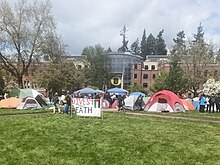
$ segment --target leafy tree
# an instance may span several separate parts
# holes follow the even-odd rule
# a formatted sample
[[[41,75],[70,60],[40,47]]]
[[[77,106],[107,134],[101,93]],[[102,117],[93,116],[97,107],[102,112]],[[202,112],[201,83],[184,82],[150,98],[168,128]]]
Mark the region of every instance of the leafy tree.
[[[48,1],[40,2],[36,1],[28,4],[26,0],[19,0],[14,8],[6,1],[1,1],[0,6],[0,47],[1,51],[0,53],[1,67],[7,71],[16,78],[18,84],[22,89],[23,85],[22,81],[23,75],[27,74],[29,69],[34,61],[38,61],[41,57],[42,53],[42,46],[47,38],[54,34],[55,26],[54,20],[51,11],[51,3]]]
[[[151,91],[155,93],[156,92],[160,91],[161,90],[166,90],[164,89],[168,90],[167,81],[169,74],[168,72],[161,72],[156,78],[154,82],[150,88]]]
[[[215,59],[216,63],[220,63],[220,49],[219,49],[216,54],[216,55]]]
[[[206,67],[208,63],[212,63],[214,61],[214,57],[213,44],[207,44],[204,40],[204,34],[202,25],[200,24],[197,29],[197,33],[192,36],[194,36],[194,40],[190,42],[189,41],[189,46],[187,48],[185,41],[185,36],[184,31],[180,31],[177,35],[177,37],[174,41],[175,45],[174,45],[172,50],[171,51],[171,61],[175,64],[179,64],[175,66],[177,67],[173,67],[173,72],[175,71],[177,75],[174,79],[176,79],[176,81],[185,82],[185,84],[186,85],[182,84],[185,89],[187,84],[188,86],[188,90],[192,92],[195,96],[197,96],[200,88],[204,82],[207,78],[204,75],[204,70],[206,70]],[[180,70],[179,65],[180,63],[182,71]],[[185,73],[181,76],[181,72]],[[189,80],[186,80],[186,76],[187,78]]]
[[[204,70],[206,70],[208,64],[214,61],[213,48],[213,44],[207,44],[204,40],[204,34],[202,25],[200,24],[197,28],[197,33],[192,36],[194,36],[194,40],[193,41],[189,43],[189,46],[182,55],[183,69],[189,80],[189,91],[190,91],[195,95],[193,96],[197,96],[200,88],[207,78],[204,75]]]
[[[48,90],[61,93],[62,90],[70,90],[74,88],[78,89],[83,87],[83,82],[85,82],[85,77],[83,72],[81,68],[81,70],[76,68],[76,66],[70,61],[65,61],[67,62],[59,63],[50,63],[42,66],[37,75],[36,78],[37,83],[42,87],[43,87]]]
[[[146,60],[147,50],[147,45],[146,32],[144,28],[142,39],[141,42],[141,48],[140,46],[141,52],[140,51],[141,58],[142,56],[144,60]]]
[[[156,53],[156,40],[154,36],[153,36],[151,32],[150,34],[147,38],[146,45],[146,54],[149,55],[155,55]]]
[[[118,52],[124,52],[128,51],[128,50],[127,43],[128,45],[128,40],[125,39],[127,38],[126,35],[127,31],[128,31],[125,25],[124,25],[120,32],[120,36],[122,36],[122,45],[118,50]]]
[[[141,92],[147,94],[147,92],[145,88],[140,84],[132,83],[129,87],[130,93],[135,92]]]
[[[209,95],[209,96],[213,94],[215,95],[219,95],[220,93],[220,81],[215,81],[215,79],[208,79],[203,85],[204,89],[203,90],[205,95]]]
[[[162,36],[164,32],[164,30],[161,30],[157,36],[156,41],[156,54],[159,55],[166,55],[167,53],[167,51],[165,41]]]
[[[89,67],[87,68],[85,68],[85,73],[87,80],[87,85],[99,87],[97,88],[102,89],[104,85],[105,85],[109,82],[110,78],[109,73],[110,70],[107,65],[108,57],[107,53],[102,46],[98,44],[98,45],[86,47],[83,51],[84,53],[83,55],[85,60],[88,61],[89,65]]]
[[[61,37],[59,37],[55,34],[52,34],[52,35],[46,38],[42,46],[42,50],[43,56],[45,61],[49,61],[53,63],[60,63],[65,56],[67,55],[66,49],[67,45],[64,45],[61,40]]]
[[[179,64],[175,61],[171,61],[170,71],[169,72],[168,76],[166,80],[166,83],[167,89],[175,93],[179,93],[181,94],[187,92],[188,88],[188,80],[185,76]]]
[[[139,39],[137,38],[135,42],[131,45],[131,49],[130,49],[132,54],[136,55],[140,55],[140,48],[139,43]]]

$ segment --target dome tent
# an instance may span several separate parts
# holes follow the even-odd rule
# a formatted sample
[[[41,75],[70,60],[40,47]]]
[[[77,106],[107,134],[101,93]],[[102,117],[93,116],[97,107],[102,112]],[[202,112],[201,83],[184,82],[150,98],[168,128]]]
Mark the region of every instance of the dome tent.
[[[42,106],[47,106],[46,99],[41,93],[36,90],[29,88],[24,89],[14,88],[14,90],[13,88],[9,94],[10,97],[15,97],[21,99],[28,97],[31,97],[36,99],[38,103]]]
[[[178,96],[174,93],[170,91],[166,90],[163,90],[156,93],[152,96],[151,97],[147,102],[144,108],[144,111],[151,112],[185,112],[185,108],[184,108],[183,104]]]

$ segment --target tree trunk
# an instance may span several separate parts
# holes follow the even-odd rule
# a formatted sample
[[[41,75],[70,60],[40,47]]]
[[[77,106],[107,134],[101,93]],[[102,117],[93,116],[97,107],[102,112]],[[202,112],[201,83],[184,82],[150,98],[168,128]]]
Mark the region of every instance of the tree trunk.
[[[22,77],[24,76],[19,76],[18,78],[17,76],[17,80],[18,82],[19,88],[23,89],[24,86],[23,85]]]

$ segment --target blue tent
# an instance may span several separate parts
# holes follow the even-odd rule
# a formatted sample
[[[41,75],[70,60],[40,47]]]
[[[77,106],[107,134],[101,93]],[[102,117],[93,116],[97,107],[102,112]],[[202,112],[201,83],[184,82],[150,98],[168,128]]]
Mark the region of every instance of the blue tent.
[[[141,92],[134,92],[130,94],[130,96],[134,95],[137,96],[141,96],[139,95],[144,96],[145,96],[145,94]]]
[[[126,93],[127,91],[121,88],[116,87],[114,88],[108,89],[107,92],[110,93]]]

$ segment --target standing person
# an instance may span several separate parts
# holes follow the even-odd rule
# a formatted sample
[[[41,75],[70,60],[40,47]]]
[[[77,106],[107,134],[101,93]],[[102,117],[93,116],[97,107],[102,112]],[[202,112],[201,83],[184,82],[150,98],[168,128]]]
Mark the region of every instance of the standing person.
[[[71,105],[72,99],[69,93],[69,91],[68,91],[66,96],[65,99],[66,102],[64,106],[64,113],[67,113],[68,114],[71,109]]]
[[[59,114],[60,113],[61,113],[60,109],[59,100],[58,94],[56,91],[53,98],[53,106],[54,104],[53,113],[55,114],[57,110]]]
[[[213,93],[210,97],[209,102],[209,113],[211,113],[211,109],[214,114],[214,111],[215,107],[214,109],[215,103],[215,97]]]
[[[204,111],[206,103],[206,99],[204,94],[202,94],[199,99],[199,112],[205,113],[204,112]]]
[[[124,97],[120,95],[118,97],[118,111],[123,110],[124,101]]]
[[[220,112],[220,94],[218,93],[215,99],[216,108],[216,112]]]

